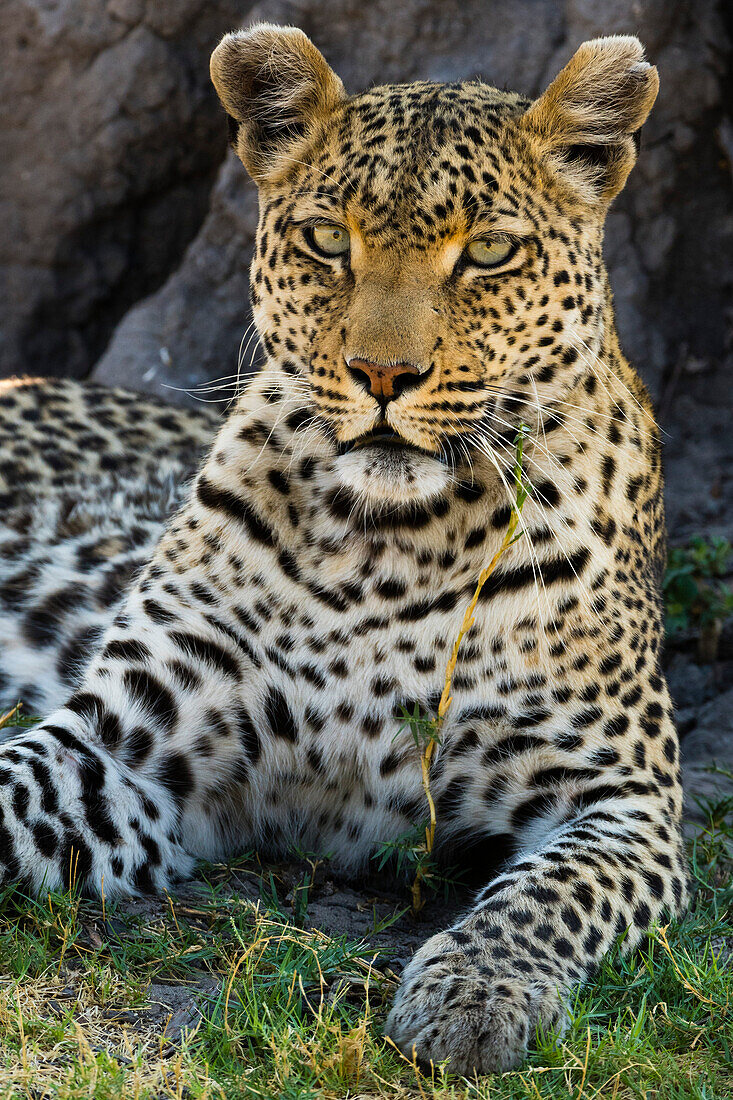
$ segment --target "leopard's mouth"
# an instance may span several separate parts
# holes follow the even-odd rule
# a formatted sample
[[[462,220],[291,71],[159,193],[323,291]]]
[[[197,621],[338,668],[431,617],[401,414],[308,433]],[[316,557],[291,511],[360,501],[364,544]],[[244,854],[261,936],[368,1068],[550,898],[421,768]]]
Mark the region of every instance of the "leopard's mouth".
[[[339,454],[344,454],[370,447],[374,447],[384,451],[392,451],[405,454],[430,458],[437,461],[441,461],[440,455],[420,447],[406,439],[387,424],[383,424],[352,440],[339,444]]]

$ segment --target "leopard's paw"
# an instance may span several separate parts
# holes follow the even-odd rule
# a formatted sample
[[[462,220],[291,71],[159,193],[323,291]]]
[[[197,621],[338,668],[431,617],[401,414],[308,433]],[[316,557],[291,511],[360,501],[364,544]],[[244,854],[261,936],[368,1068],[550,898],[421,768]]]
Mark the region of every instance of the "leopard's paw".
[[[386,1026],[386,1033],[406,1055],[424,1065],[449,1059],[449,1069],[453,1072],[468,1075],[513,1069],[524,1059],[540,1022],[544,1028],[562,1029],[565,1022],[565,1011],[559,988],[543,976],[512,972],[510,959],[492,960],[485,943],[477,938],[475,943],[458,942],[450,932],[433,937],[418,951],[406,969]]]

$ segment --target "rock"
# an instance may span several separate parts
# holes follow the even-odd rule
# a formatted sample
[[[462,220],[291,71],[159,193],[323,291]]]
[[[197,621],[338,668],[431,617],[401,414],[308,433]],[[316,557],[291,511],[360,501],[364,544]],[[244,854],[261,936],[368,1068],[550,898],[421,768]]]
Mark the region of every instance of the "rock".
[[[682,739],[682,763],[686,813],[689,819],[701,818],[698,799],[715,801],[733,796],[733,689],[730,689],[702,707],[699,713],[696,727]]]
[[[179,1046],[187,1034],[195,1030],[204,1016],[207,1004],[216,998],[221,989],[215,978],[203,979],[198,985],[177,987],[172,985],[152,984],[148,990],[148,998],[152,1008],[160,1016],[167,1017],[160,1042]]]
[[[0,27],[0,99],[6,106],[0,119],[3,160],[0,193],[3,230],[0,252],[0,374],[19,372],[82,376],[88,373],[118,320],[135,301],[153,291],[178,265],[184,248],[202,223],[214,174],[226,148],[221,112],[208,79],[208,54],[223,30],[245,19],[249,5],[235,0],[155,0],[63,0],[8,0]]]
[[[254,185],[248,182],[239,161],[230,153],[212,192],[211,209],[198,236],[189,247],[180,267],[155,295],[134,307],[118,327],[107,350],[95,368],[94,379],[163,395],[171,402],[220,401],[223,410],[233,390],[196,391],[195,387],[223,378],[226,385],[235,381],[240,344],[245,374],[250,367],[257,344],[255,333],[247,332],[249,291],[248,272],[251,246],[257,223],[257,203]]]
[[[702,760],[715,761],[723,767],[733,766],[733,688],[718,696],[700,709],[696,728],[684,739],[682,757],[684,766],[694,766]]]
[[[699,707],[716,694],[715,670],[712,664],[701,665],[686,654],[673,654],[665,669],[665,673],[672,698],[677,708]]]
[[[706,371],[684,374],[672,388],[662,443],[667,487],[667,518],[671,541],[676,542],[686,541],[693,533],[733,537],[733,436],[730,431],[730,380],[733,369],[733,357],[723,358],[717,369],[709,363]]]

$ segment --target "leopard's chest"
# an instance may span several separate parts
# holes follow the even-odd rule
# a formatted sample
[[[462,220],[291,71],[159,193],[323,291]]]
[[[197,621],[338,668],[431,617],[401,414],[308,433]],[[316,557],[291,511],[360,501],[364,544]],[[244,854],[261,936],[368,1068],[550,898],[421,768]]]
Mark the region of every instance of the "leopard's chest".
[[[300,612],[283,624],[275,614],[260,625],[251,649],[256,662],[241,685],[240,704],[256,747],[254,763],[238,793],[236,815],[226,800],[226,827],[256,838],[259,851],[276,854],[290,848],[331,853],[342,871],[361,867],[372,852],[423,823],[427,810],[422,781],[420,736],[405,715],[434,717],[445,681],[446,667],[463,614],[462,605],[409,621],[361,603],[334,616],[319,613],[313,603],[303,603]],[[499,686],[506,669],[506,658],[491,652],[487,639],[491,630],[479,630],[465,645],[465,658],[455,666],[453,707],[442,731],[432,784],[437,798],[465,773],[479,780],[482,752],[501,735],[505,725],[494,717],[499,711]],[[468,833],[475,825],[475,798],[465,803],[465,812],[445,826],[452,833]],[[504,832],[504,817],[496,811],[491,827]]]
[[[477,545],[445,519],[435,533],[375,542],[318,529],[316,519],[296,551],[245,539],[235,555],[230,537],[226,552],[207,561],[207,582],[215,578],[218,594],[213,624],[223,644],[239,644],[241,671],[234,708],[204,679],[195,699],[196,721],[208,721],[209,705],[223,714],[226,726],[238,725],[240,738],[230,737],[231,753],[217,746],[217,766],[208,761],[197,800],[214,819],[221,834],[253,838],[262,852],[293,847],[334,852],[341,867],[360,866],[371,851],[424,821],[426,807],[415,731],[404,724],[404,713],[435,716],[448,664],[482,566],[501,541],[501,530],[486,529],[486,542]],[[512,732],[514,719],[547,718],[552,670],[541,615],[553,613],[550,598],[538,603],[532,563],[524,561],[520,544],[505,556],[510,583],[498,584],[476,611],[475,624],[464,637],[452,678],[452,704],[431,773],[436,796],[446,795],[453,819],[446,826],[455,836],[475,830],[508,831],[507,809],[524,795],[529,776],[539,765],[530,751],[510,779],[510,747],[495,747]],[[486,751],[495,755],[487,766]]]

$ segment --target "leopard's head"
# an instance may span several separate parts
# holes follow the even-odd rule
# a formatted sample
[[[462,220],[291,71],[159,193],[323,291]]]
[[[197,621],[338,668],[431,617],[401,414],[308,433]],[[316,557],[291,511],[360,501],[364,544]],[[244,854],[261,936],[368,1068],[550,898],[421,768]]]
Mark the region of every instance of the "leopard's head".
[[[636,137],[657,95],[658,79],[635,37],[613,37],[586,42],[535,102],[479,82],[384,85],[351,97],[312,42],[297,28],[262,25],[225,37],[212,55],[211,76],[230,121],[232,145],[259,188],[260,218],[251,276],[254,317],[272,369],[287,377],[309,415],[309,429],[327,433],[335,449],[337,474],[344,485],[371,502],[428,500],[446,488],[454,468],[482,454],[507,466],[518,425],[564,402],[590,373],[613,321],[601,251],[604,217],[610,202],[622,187],[636,159]]]

